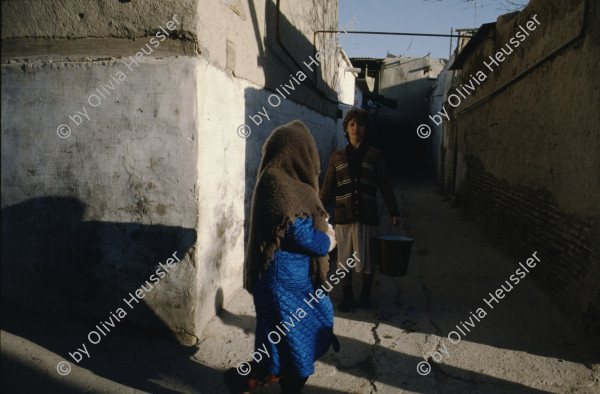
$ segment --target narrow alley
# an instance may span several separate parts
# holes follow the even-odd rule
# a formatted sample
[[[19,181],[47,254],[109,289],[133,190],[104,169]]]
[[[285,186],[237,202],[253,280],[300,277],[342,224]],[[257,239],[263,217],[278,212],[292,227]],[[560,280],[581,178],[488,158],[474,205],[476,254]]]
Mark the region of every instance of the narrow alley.
[[[554,392],[591,393],[600,391],[600,364],[598,346],[588,340],[527,277],[491,309],[485,302],[515,270],[519,264],[491,244],[477,223],[465,217],[449,198],[444,197],[430,180],[395,182],[396,194],[402,197],[402,209],[407,235],[415,239],[407,277],[395,278],[376,275],[373,308],[345,313],[335,312],[334,330],[341,343],[340,353],[329,351],[316,365],[316,372],[307,382],[306,393],[517,393]],[[36,338],[39,328],[22,316],[10,320],[20,325],[9,324],[2,332],[2,352],[3,387],[21,392],[226,393],[222,378],[223,371],[250,359],[254,341],[255,314],[251,296],[242,289],[209,323],[198,345],[189,348],[140,330],[117,331],[90,350],[91,358],[73,367],[69,376],[58,376],[55,370],[63,349],[72,348],[75,340],[83,337],[90,325],[74,320],[46,320],[44,327],[48,335],[31,341],[25,338]],[[479,321],[471,319],[475,326],[462,325],[477,308],[483,308],[488,314]],[[430,374],[420,375],[416,366],[426,359],[431,367]],[[447,336],[453,330],[463,337],[457,344],[451,344]],[[340,288],[331,292],[334,305],[341,299]],[[276,384],[260,391],[266,393],[278,393],[280,388]],[[381,221],[381,231],[387,231],[390,222]],[[534,269],[544,270],[543,259]],[[451,335],[452,342],[457,342],[456,335]]]
[[[415,239],[407,277],[394,278],[377,275],[375,281],[375,306],[372,310],[341,313],[336,310],[334,330],[341,343],[340,353],[329,352],[317,365],[315,374],[307,383],[306,393],[387,393],[410,392],[445,393],[600,392],[600,363],[598,350],[593,343],[582,340],[582,335],[542,292],[527,277],[491,309],[485,302],[518,267],[518,263],[491,244],[482,233],[479,225],[463,216],[451,200],[441,195],[430,180],[415,181],[396,182],[396,194],[401,195],[407,235]],[[251,296],[243,290],[209,323],[194,359],[212,368],[225,369],[249,360],[253,347],[254,314]],[[478,309],[483,308],[488,314],[468,332],[461,326],[462,332],[456,328]],[[427,376],[417,373],[417,364],[427,358],[432,369]],[[444,345],[447,351],[439,363],[431,359],[431,354]],[[466,333],[458,344],[455,335],[450,336],[455,345],[449,342],[448,334],[453,331]],[[335,289],[332,298],[335,306],[341,298],[340,289]],[[390,225],[383,216],[379,230],[386,232]],[[208,392],[219,392],[219,381]],[[531,271],[544,269],[543,260]],[[271,391],[264,389],[266,393],[278,393],[276,384]],[[537,249],[532,243],[532,254]]]
[[[600,0],[412,0],[408,1],[152,0],[33,0],[1,2],[1,126],[0,393],[240,393],[270,381],[259,393],[600,393],[600,72]],[[383,275],[373,243],[381,234],[413,238],[407,275],[400,277]],[[397,268],[402,259],[390,252],[389,266]],[[343,262],[356,273],[339,275]]]

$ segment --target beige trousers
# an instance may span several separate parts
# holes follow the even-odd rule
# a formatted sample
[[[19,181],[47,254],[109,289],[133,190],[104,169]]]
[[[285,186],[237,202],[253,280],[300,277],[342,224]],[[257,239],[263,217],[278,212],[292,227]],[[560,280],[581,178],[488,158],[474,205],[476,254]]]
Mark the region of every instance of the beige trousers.
[[[378,234],[378,225],[370,225],[358,222],[349,224],[336,224],[335,228],[338,250],[338,261],[344,263],[355,254],[360,261],[356,261],[355,269],[357,273],[372,274],[374,270],[371,262],[374,250],[375,241]]]

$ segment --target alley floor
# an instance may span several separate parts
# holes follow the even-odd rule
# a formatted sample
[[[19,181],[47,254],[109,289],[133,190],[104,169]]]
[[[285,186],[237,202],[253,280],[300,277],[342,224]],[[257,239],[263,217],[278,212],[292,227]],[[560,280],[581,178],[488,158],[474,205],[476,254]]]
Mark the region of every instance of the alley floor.
[[[307,382],[305,393],[522,393],[548,392],[563,393],[600,393],[600,352],[538,288],[530,276],[545,267],[543,259],[498,302],[490,301],[490,297],[530,255],[515,260],[484,236],[479,225],[463,216],[452,200],[438,193],[435,185],[429,180],[395,181],[396,195],[401,197],[405,234],[415,239],[408,274],[400,279],[376,275],[372,309],[341,313],[336,310],[334,330],[341,343],[340,353],[329,351],[316,365],[316,372]],[[255,315],[251,296],[242,289],[208,325],[197,347],[185,347],[155,338],[131,333],[118,333],[106,339],[101,351],[63,377],[56,374],[56,363],[61,360],[57,346],[50,346],[23,331],[17,334],[3,323],[2,340],[2,392],[96,392],[225,393],[221,372],[251,358],[249,354],[253,349]],[[66,323],[55,322],[54,328],[67,339],[72,328]],[[424,376],[419,373],[416,366],[425,360],[432,370]],[[341,300],[341,289],[338,285],[331,294],[335,306]],[[260,391],[266,393],[280,392],[276,384]],[[381,230],[387,233],[390,223],[382,220]],[[355,276],[355,295],[361,284]],[[399,234],[401,229],[391,229],[392,234]],[[536,244],[531,244],[531,253],[536,252]],[[421,363],[422,374],[428,366]]]

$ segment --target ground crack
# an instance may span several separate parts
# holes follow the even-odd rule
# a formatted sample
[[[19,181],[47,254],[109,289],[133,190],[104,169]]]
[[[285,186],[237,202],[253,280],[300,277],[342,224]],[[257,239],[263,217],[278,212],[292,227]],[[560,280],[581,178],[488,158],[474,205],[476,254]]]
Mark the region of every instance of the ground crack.
[[[381,340],[377,332],[377,330],[380,324],[379,319],[371,329],[375,343],[374,345],[377,346],[381,343]]]
[[[375,357],[375,353],[381,342],[381,340],[377,332],[377,330],[380,324],[378,315],[376,322],[371,329],[371,331],[375,343],[372,347],[368,358],[367,371],[367,375],[371,388],[371,393],[378,392],[377,388],[375,384],[377,377]]]

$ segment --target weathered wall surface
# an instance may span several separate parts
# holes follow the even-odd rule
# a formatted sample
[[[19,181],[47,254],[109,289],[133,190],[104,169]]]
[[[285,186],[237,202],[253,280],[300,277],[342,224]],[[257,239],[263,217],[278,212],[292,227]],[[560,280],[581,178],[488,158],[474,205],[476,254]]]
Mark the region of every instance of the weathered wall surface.
[[[337,141],[336,150],[346,146],[347,142],[345,138],[345,133],[343,127],[343,120],[347,112],[354,107],[356,107],[355,90],[356,83],[355,82],[358,74],[354,72],[346,71],[346,68],[351,68],[353,67],[351,62],[343,50],[338,53],[339,59],[339,67],[336,80],[337,84],[337,89],[339,93],[338,98],[340,102],[338,106],[339,111],[341,111],[341,116],[337,122]],[[324,168],[323,172],[327,170]]]
[[[66,295],[77,310],[95,309],[106,314],[112,309],[123,306],[122,298],[139,288],[156,269],[159,261],[163,262],[175,251],[181,259],[193,245],[197,225],[196,184],[197,168],[182,163],[196,163],[198,153],[198,113],[196,95],[195,62],[188,59],[155,60],[142,63],[95,108],[81,108],[94,85],[106,81],[125,65],[118,61],[66,62],[29,61],[6,64],[2,66],[2,182],[3,234],[12,237],[14,231],[26,234],[25,238],[16,239],[17,246],[3,238],[3,293],[7,299],[43,309],[48,304],[64,305]],[[187,291],[195,288],[193,260],[188,258],[159,283],[158,289],[150,291],[145,301],[151,311],[164,321],[185,322],[195,301]],[[69,138],[58,138],[55,127],[79,111],[87,113]],[[43,227],[53,224],[60,237],[33,254],[28,248],[48,236]],[[74,210],[81,204],[84,208],[74,216],[70,206],[52,200],[58,197],[72,200]],[[164,240],[152,236],[157,226],[166,226]],[[56,298],[44,297],[46,289],[64,293]],[[82,260],[72,261],[69,248],[76,248]],[[177,330],[193,332],[193,325],[177,324]],[[15,275],[25,274],[29,269],[32,275],[15,282]],[[59,284],[54,281],[65,269],[69,271]],[[49,277],[35,275],[41,265]],[[81,288],[77,293],[69,294],[70,286]],[[88,235],[82,228],[91,227]],[[8,219],[3,214],[12,210]]]
[[[229,299],[242,284],[242,266],[247,225],[250,215],[250,206],[261,155],[262,146],[274,128],[298,118],[309,128],[316,142],[321,160],[322,176],[331,153],[336,147],[335,119],[321,114],[290,99],[284,99],[275,109],[267,103],[271,92],[225,73],[212,65],[204,64],[198,70],[198,99],[201,123],[200,129],[205,131],[200,135],[198,163],[198,187],[202,189],[199,198],[198,244],[197,257],[199,266],[204,268],[198,271],[197,299],[203,301],[197,305],[198,326],[204,327],[214,312],[214,304],[218,307]],[[262,110],[262,105],[268,108],[270,120],[264,120],[257,126],[251,122],[247,122],[252,129],[247,139],[239,138],[236,129],[244,120]]]
[[[272,92],[286,83],[296,85],[292,95],[294,100],[328,116],[335,116],[335,104],[323,100],[323,96],[314,89],[314,78],[319,77],[318,87],[332,98],[336,98],[335,91],[331,88],[334,74],[337,70],[336,53],[328,54],[319,67],[311,66],[313,72],[305,66],[304,62],[311,64],[310,56],[314,57],[313,32],[317,30],[332,30],[337,28],[337,1],[321,0],[305,3],[281,2],[279,12],[274,0],[259,0],[251,2],[243,2],[239,0],[212,0],[198,8],[199,16],[197,21],[198,41],[198,49],[217,67],[230,71],[237,77],[247,80]],[[290,83],[290,75],[295,76],[300,70],[309,78],[297,86],[294,82]],[[321,36],[317,47],[325,38]]]
[[[125,321],[151,329],[169,329],[183,343],[193,344],[215,312],[241,287],[245,226],[263,142],[275,126],[299,118],[313,131],[324,166],[335,146],[336,105],[308,85],[310,76],[302,63],[312,54],[312,31],[337,26],[337,2],[324,0],[311,6],[319,9],[305,16],[305,4],[286,4],[280,16],[281,38],[289,41],[308,79],[273,107],[267,99],[298,70],[272,48],[279,48],[272,28],[276,15],[273,1],[259,1],[250,9],[247,2],[214,0],[207,2],[93,2],[39,1],[2,3],[2,307],[104,319],[121,306],[129,313]],[[256,125],[248,119],[266,106],[270,117]],[[69,125],[71,133],[66,139],[57,136],[58,125]],[[248,124],[252,131],[247,138],[240,138],[238,126]],[[327,76],[319,86],[334,92],[332,79]],[[165,39],[152,43],[161,26],[166,30]],[[337,61],[330,61],[322,75],[339,68]],[[140,298],[132,301],[130,294],[144,285]],[[132,63],[132,59],[143,47],[147,51]],[[174,251],[180,260],[167,264]],[[172,19],[172,31],[165,25]]]
[[[388,99],[396,100],[396,108],[383,107],[376,109],[376,127],[373,129],[379,133],[379,147],[383,151],[390,171],[397,174],[421,174],[428,172],[430,152],[429,142],[416,136],[417,127],[423,123],[428,123],[429,102],[431,90],[439,74],[446,64],[446,60],[435,58],[387,57],[382,67],[380,84],[380,93]]]
[[[478,104],[494,91],[579,33],[582,23],[584,1],[565,1],[533,0],[522,12],[505,15],[497,20],[495,40],[488,40],[478,46],[462,68],[463,84],[479,71],[483,71],[488,77],[474,93],[454,108],[446,102],[452,121],[444,126],[443,155],[445,159],[443,170],[447,189],[454,188],[467,210],[482,219],[497,241],[508,246],[516,258],[521,258],[536,250],[542,255],[543,266],[536,273],[535,278],[579,323],[591,329],[599,329],[600,312],[600,172],[600,95],[597,88],[600,84],[596,61],[600,56],[600,9],[598,3],[590,0],[586,26],[582,37],[505,89]],[[519,46],[491,71],[483,64],[512,38],[535,16],[540,23]],[[456,154],[456,167],[451,163]]]
[[[107,0],[102,0],[91,2],[84,0],[31,0],[24,2],[2,2],[2,39],[45,38],[58,38],[81,39],[93,37],[110,37],[134,39],[144,37],[155,32],[160,24],[165,28],[165,23],[175,15],[186,27],[178,30],[174,37],[185,36],[192,38],[197,34],[197,26],[192,21],[196,22],[198,15],[197,2],[193,0],[183,0],[168,3],[158,0],[145,1],[144,8],[140,8],[133,2],[118,2]]]
[[[444,103],[448,97],[448,92],[452,83],[452,77],[455,72],[449,69],[456,55],[452,55],[438,76],[437,80],[434,84],[430,93],[429,112],[432,115],[436,115],[439,117],[434,117],[435,122],[430,118],[426,120],[423,124],[428,124],[431,128],[431,135],[428,141],[430,150],[431,164],[435,179],[438,184],[443,184],[442,172],[442,164],[445,160],[442,159],[442,140],[445,136],[442,130],[443,119],[439,113]]]
[[[395,122],[408,123],[412,129],[424,121],[429,111],[428,102],[430,91],[436,79],[446,64],[446,60],[435,58],[387,57],[382,70],[380,85],[380,93],[390,99],[397,100],[397,109],[383,108],[378,111],[378,116]]]

